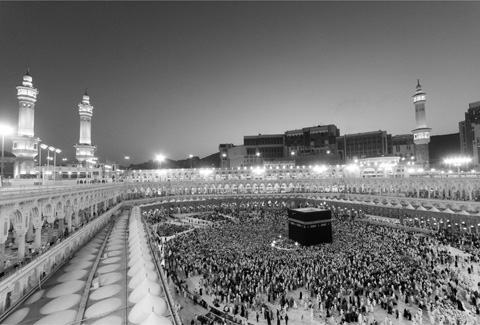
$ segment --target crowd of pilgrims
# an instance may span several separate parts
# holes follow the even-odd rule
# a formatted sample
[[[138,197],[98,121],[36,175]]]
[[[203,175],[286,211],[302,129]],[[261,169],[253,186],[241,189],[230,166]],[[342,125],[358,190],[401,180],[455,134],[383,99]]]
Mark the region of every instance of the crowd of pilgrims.
[[[422,324],[424,314],[431,324],[476,324],[479,312],[480,296],[472,276],[474,272],[480,272],[472,263],[478,262],[478,256],[460,257],[451,253],[445,235],[429,236],[343,217],[333,214],[333,243],[282,251],[272,248],[271,244],[279,235],[288,237],[286,210],[238,211],[228,211],[238,222],[225,223],[210,229],[196,230],[166,243],[165,250],[165,268],[168,275],[183,280],[191,276],[201,275],[200,294],[212,301],[215,306],[239,316],[252,319],[262,317],[270,324],[276,317],[278,325],[290,308],[304,308],[311,317],[326,318],[332,322],[368,324],[392,324],[392,318],[405,323]],[[390,315],[384,319],[376,319],[374,309],[378,304]],[[267,302],[277,307],[277,312],[269,311]],[[465,244],[462,240],[455,244]]]
[[[156,224],[154,228],[153,228],[157,235],[161,237],[167,237],[178,234],[188,230],[191,229],[191,226],[185,225],[179,225],[170,223],[166,223],[159,227]]]
[[[229,219],[218,213],[204,213],[202,214],[196,214],[191,216],[191,218],[193,218],[201,220],[213,222],[217,222],[228,221]]]

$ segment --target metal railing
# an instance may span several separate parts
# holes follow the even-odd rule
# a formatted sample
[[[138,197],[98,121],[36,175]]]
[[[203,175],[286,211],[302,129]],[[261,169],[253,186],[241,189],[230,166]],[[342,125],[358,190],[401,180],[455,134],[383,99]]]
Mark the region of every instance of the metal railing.
[[[0,187],[0,201],[9,201],[26,197],[33,196],[51,195],[60,194],[67,194],[85,190],[86,189],[98,189],[119,188],[124,187],[123,183],[110,183],[108,184],[82,184],[71,186],[73,185],[52,185],[30,186],[8,187]]]
[[[167,299],[167,303],[171,313],[174,325],[181,325],[183,324],[173,302],[174,301],[172,297],[166,280],[166,276],[161,266],[160,258],[158,255],[159,251],[155,248],[157,247],[151,242],[154,242],[153,236],[150,228],[142,215],[142,223],[147,230],[148,236],[148,241],[150,248],[153,253],[156,268],[160,277],[161,282],[165,295]]]

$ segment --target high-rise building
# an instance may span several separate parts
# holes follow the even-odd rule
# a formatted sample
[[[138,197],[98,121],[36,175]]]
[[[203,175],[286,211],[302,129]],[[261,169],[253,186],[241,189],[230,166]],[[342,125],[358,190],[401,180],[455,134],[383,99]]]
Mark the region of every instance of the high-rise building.
[[[228,154],[229,150],[230,149],[234,147],[235,146],[231,143],[227,143],[225,144],[221,144],[219,145],[220,165],[221,168],[231,168],[230,163],[230,158]]]
[[[337,148],[342,157],[342,160],[346,163],[359,159],[384,156],[385,155],[391,154],[391,150],[389,150],[392,136],[385,131],[380,130],[376,131],[353,134],[348,134],[338,137],[337,138]]]
[[[38,145],[40,139],[34,137],[34,121],[35,105],[37,98],[38,90],[33,87],[32,78],[29,73],[29,69],[27,69],[27,73],[24,75],[22,85],[17,86],[17,97],[19,101],[19,114],[17,134],[12,137],[13,143],[12,153],[17,157],[14,164],[14,177],[17,178],[28,177],[35,174],[35,163],[34,158],[38,153]]]
[[[416,128],[411,131],[414,137],[415,151],[415,159],[417,163],[423,165],[424,168],[429,168],[429,150],[430,134],[431,128],[427,128],[425,107],[426,97],[426,93],[422,91],[422,87],[417,79],[416,93],[412,96],[413,99],[415,110]]]
[[[287,151],[287,156],[291,156],[295,157],[307,155],[313,155],[330,154],[335,155],[337,151],[337,143],[336,138],[339,137],[340,130],[335,125],[331,124],[332,125],[321,125],[294,130],[285,131],[285,143]]]
[[[85,90],[85,94],[83,97],[82,102],[78,105],[80,118],[80,132],[79,143],[74,146],[76,149],[76,159],[81,162],[85,161],[89,162],[93,162],[96,149],[96,146],[91,144],[91,123],[93,112],[94,107],[90,103],[90,98]]]
[[[244,145],[246,148],[246,155],[254,158],[258,157],[263,160],[268,159],[282,158],[285,157],[285,138],[284,134],[268,134],[264,135],[260,134],[257,136],[244,136]]]
[[[463,156],[471,157],[473,165],[477,169],[480,165],[480,154],[479,150],[480,142],[480,101],[469,104],[468,110],[465,114],[465,120],[459,123],[460,143],[460,149]]]
[[[429,144],[429,160],[431,168],[442,168],[447,167],[444,162],[446,158],[457,157],[461,155],[460,144],[460,140],[459,133],[452,134],[447,134],[431,136],[431,141]]]
[[[402,135],[398,135],[392,136],[392,154],[401,158],[410,159],[410,158],[415,156],[415,153],[414,138],[412,134],[400,134]]]

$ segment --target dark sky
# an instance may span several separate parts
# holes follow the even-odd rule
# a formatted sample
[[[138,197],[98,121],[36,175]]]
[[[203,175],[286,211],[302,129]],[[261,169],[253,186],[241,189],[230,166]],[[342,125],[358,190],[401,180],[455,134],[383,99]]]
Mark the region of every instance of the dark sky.
[[[86,86],[95,109],[92,124],[92,143],[98,145],[97,156],[102,160],[106,158],[124,163],[123,157],[128,155],[134,163],[146,161],[161,153],[172,159],[183,159],[192,154],[202,157],[218,151],[219,143],[243,144],[243,134],[276,133],[321,124],[336,124],[343,134],[383,129],[394,135],[408,133],[416,126],[412,98],[418,77],[427,95],[427,120],[433,135],[458,132],[458,124],[471,101],[480,101],[480,3],[476,2],[70,2],[0,2],[0,120],[16,126],[18,122],[18,104],[15,86],[19,84],[28,66],[39,94],[35,112],[35,135],[48,144],[63,149],[62,157],[75,158],[73,145],[79,141],[78,106]]]

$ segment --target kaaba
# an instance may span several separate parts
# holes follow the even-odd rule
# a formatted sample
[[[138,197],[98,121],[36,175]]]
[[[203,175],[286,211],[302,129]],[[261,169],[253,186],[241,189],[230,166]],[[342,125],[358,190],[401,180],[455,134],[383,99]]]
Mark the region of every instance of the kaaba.
[[[332,243],[332,229],[331,222],[332,224],[331,211],[317,208],[300,208],[298,209],[288,209],[289,234],[289,238],[297,242],[302,245],[307,246],[316,245],[322,243]]]

